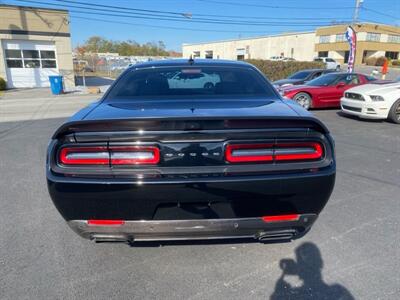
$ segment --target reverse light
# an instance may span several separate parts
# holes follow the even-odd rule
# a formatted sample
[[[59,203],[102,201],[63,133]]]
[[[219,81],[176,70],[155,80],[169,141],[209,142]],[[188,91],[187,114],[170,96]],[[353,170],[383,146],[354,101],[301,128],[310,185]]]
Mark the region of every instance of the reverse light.
[[[70,147],[62,148],[59,155],[59,159],[62,164],[67,165],[105,165],[109,164],[109,153],[107,147],[100,146],[98,147]]]
[[[282,143],[272,144],[229,144],[226,146],[225,157],[226,161],[232,163],[257,162],[268,162],[291,161],[300,161],[317,160],[322,158],[324,154],[323,146],[318,142],[280,142]]]
[[[110,152],[111,156],[110,159],[111,165],[136,165],[151,164],[153,165],[159,163],[160,159],[160,152],[158,147],[152,146],[115,146],[110,148]]]
[[[291,221],[295,221],[299,220],[300,216],[299,214],[289,214],[287,215],[266,216],[263,216],[262,219],[265,222],[282,222],[287,221],[285,222]]]
[[[235,163],[242,162],[252,162],[273,161],[273,150],[272,148],[273,144],[230,144],[226,146],[225,156],[227,161]]]

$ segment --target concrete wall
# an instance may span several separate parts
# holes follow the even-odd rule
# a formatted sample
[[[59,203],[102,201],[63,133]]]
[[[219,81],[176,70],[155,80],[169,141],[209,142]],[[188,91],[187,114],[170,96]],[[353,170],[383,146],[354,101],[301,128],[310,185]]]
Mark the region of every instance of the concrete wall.
[[[273,56],[278,56],[282,54],[286,57],[292,57],[297,60],[302,61],[311,61],[315,57],[314,46],[315,32],[309,32],[307,33],[302,33],[273,36],[222,41],[205,43],[193,44],[183,44],[182,49],[183,57],[187,58],[195,52],[200,50],[200,57],[205,58],[206,51],[213,51],[213,58],[236,60],[239,53],[244,52],[245,56],[245,59],[268,59]]]
[[[4,54],[4,49],[2,49],[2,40],[16,40],[45,41],[54,42],[56,48],[57,62],[57,67],[60,74],[64,76],[64,80],[66,89],[71,89],[75,87],[74,78],[72,54],[72,49],[70,37],[68,11],[59,10],[35,9],[27,7],[0,5],[0,77],[6,78],[6,70]]]

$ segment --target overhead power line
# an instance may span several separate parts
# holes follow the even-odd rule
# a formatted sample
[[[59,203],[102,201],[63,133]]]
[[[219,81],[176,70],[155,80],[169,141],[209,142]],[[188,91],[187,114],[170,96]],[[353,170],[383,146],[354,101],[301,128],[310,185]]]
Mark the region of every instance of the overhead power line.
[[[396,16],[385,13],[383,13],[379,11],[365,7],[366,6],[362,6],[360,7],[362,10],[369,11],[378,15],[379,15],[391,18],[398,20],[400,19],[400,16]]]
[[[329,17],[317,17],[319,18],[311,17],[267,17],[235,15],[227,15],[205,14],[201,14],[190,12],[175,12],[155,10],[148,10],[132,8],[128,7],[116,6],[104,5],[96,4],[97,7],[111,8],[124,10],[135,11],[139,11],[152,12],[162,14],[170,14],[183,16],[187,17],[189,15],[192,17],[211,17],[239,19],[264,19],[269,20],[273,19],[302,20],[333,20]],[[79,1],[61,0],[53,0],[53,1],[85,5],[93,7],[93,3],[87,3]]]
[[[356,8],[354,6],[340,7],[317,7],[291,6],[271,5],[259,4],[244,2],[243,1],[239,3],[239,2],[226,1],[214,0],[196,0],[200,2],[201,2],[217,4],[226,5],[238,6],[243,7],[257,7],[261,8],[280,9],[289,9],[310,10],[343,10],[352,9]]]
[[[203,32],[214,32],[237,33],[248,33],[267,34],[265,31],[261,31],[235,30],[237,31],[229,30],[208,29],[196,28],[179,27],[169,26],[161,26],[145,24],[135,23],[111,20],[86,17],[71,15],[71,19],[72,18],[95,21],[108,23],[119,24],[137,26],[153,28],[167,29],[172,30],[186,31]],[[269,31],[268,34],[274,33],[280,33],[283,31],[275,31],[273,32]]]
[[[251,22],[247,21],[227,20],[210,19],[202,18],[197,18],[189,19],[180,17],[170,16],[162,16],[151,14],[147,14],[143,17],[143,13],[127,13],[120,11],[107,9],[107,10],[99,8],[81,6],[66,4],[58,4],[49,2],[26,0],[16,0],[22,2],[46,5],[57,7],[69,8],[69,12],[81,13],[93,15],[102,15],[106,16],[130,18],[152,20],[169,21],[180,22],[195,23],[221,25],[230,25],[253,26],[266,26],[297,27],[299,26],[310,27],[332,25],[328,22],[322,23],[313,22],[315,23],[306,22],[308,23],[292,22],[279,22],[275,21],[265,22],[259,22],[255,21]],[[74,8],[77,8],[81,10],[74,10]],[[109,12],[117,12],[115,13],[111,13]]]

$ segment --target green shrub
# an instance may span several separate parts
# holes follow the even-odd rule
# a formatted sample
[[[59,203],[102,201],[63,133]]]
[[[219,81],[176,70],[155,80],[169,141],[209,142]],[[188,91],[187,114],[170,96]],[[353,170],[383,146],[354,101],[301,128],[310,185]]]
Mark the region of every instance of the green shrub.
[[[3,90],[7,89],[6,88],[6,81],[2,78],[0,76],[0,91]]]
[[[372,66],[376,66],[377,58],[375,57],[370,57],[368,58],[367,58],[365,62],[366,62],[366,65]]]
[[[325,69],[325,64],[321,62],[314,62],[292,61],[275,61],[255,59],[250,59],[245,61],[257,67],[260,71],[264,73],[269,80],[273,81],[285,78],[294,73],[301,70],[308,69],[320,68]]]
[[[384,63],[386,59],[385,57],[381,56],[382,57],[378,57],[376,61],[376,64],[374,65],[379,66],[383,66]]]

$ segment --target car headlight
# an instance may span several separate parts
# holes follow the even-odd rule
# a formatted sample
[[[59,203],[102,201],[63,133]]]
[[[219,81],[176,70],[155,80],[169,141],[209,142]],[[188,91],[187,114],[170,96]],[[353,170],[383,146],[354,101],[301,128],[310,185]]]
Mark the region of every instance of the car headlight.
[[[370,95],[371,100],[374,101],[385,101],[383,97],[378,95]]]
[[[282,96],[285,96],[285,92],[283,90],[279,90],[279,94]]]

